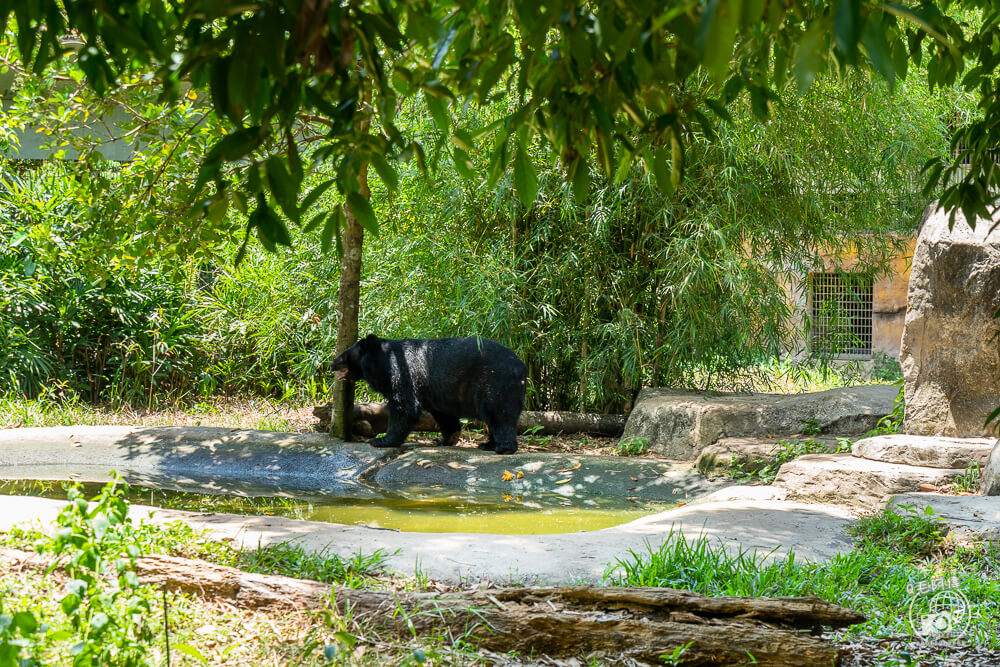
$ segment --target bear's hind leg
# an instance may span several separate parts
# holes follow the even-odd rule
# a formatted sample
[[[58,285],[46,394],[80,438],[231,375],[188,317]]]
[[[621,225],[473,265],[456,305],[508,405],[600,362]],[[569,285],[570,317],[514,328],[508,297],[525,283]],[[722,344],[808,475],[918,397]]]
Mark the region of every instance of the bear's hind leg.
[[[441,436],[435,439],[433,444],[436,446],[452,446],[457,443],[461,426],[459,418],[452,415],[443,414],[435,411],[430,411],[441,430]]]

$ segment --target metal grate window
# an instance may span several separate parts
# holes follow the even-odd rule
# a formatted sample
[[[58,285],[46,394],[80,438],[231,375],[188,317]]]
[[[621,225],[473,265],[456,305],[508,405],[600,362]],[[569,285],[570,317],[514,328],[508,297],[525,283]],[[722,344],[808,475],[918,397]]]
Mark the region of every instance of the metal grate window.
[[[870,357],[872,347],[873,279],[842,273],[815,273],[810,275],[810,312],[811,316],[809,342],[813,353],[835,356]]]

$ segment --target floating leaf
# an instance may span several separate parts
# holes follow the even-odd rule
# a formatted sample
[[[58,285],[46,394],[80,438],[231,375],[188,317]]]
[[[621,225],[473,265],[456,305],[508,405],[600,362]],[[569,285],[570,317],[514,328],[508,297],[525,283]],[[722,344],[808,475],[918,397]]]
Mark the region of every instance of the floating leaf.
[[[504,481],[510,481],[514,479],[515,479],[515,475],[511,472],[509,470],[505,470],[502,474],[501,478],[503,482]]]

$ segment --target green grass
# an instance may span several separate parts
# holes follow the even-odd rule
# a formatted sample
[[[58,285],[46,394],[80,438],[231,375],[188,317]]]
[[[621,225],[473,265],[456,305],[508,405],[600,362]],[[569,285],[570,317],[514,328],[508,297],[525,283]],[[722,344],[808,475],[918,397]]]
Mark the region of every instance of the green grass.
[[[883,637],[913,634],[911,616],[919,619],[930,613],[930,596],[918,593],[952,577],[969,603],[968,629],[960,640],[992,649],[1000,648],[998,621],[1000,614],[1000,548],[990,543],[961,547],[948,546],[934,517],[923,513],[890,508],[859,523],[853,532],[858,542],[853,551],[819,563],[776,554],[726,550],[722,545],[704,536],[687,540],[679,533],[670,533],[662,546],[642,552],[630,552],[630,556],[609,566],[604,578],[607,584],[626,586],[659,586],[685,589],[713,596],[815,596],[859,611],[869,617],[865,623],[850,628],[846,635]]]

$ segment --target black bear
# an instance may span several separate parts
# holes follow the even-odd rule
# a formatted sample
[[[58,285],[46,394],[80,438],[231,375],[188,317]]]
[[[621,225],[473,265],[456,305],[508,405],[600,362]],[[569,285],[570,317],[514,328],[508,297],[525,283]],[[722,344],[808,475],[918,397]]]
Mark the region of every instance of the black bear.
[[[517,449],[516,430],[525,395],[527,368],[514,352],[496,341],[478,337],[431,339],[385,339],[369,335],[338,355],[331,365],[339,378],[362,379],[374,390],[382,394],[388,400],[389,420],[386,435],[370,440],[373,447],[400,447],[418,420],[422,409],[430,413],[441,427],[442,435],[434,444],[449,446],[457,442],[461,417],[478,419],[487,425],[490,439],[479,448],[502,454],[514,453]]]

